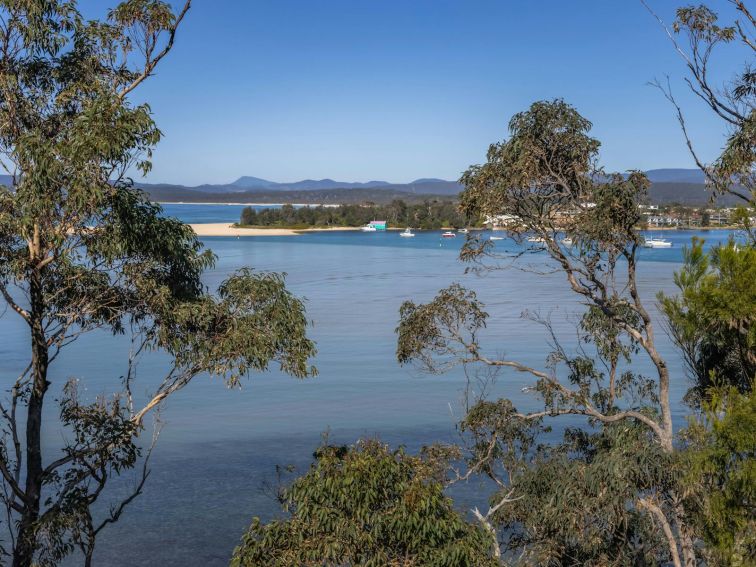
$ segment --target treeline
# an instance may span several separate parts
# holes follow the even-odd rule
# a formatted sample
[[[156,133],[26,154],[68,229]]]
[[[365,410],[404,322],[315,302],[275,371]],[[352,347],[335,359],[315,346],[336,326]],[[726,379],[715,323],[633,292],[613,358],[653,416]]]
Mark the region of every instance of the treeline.
[[[248,226],[293,227],[301,228],[310,227],[335,227],[340,226],[353,227],[362,226],[373,220],[386,220],[391,227],[410,227],[422,229],[439,229],[449,227],[462,227],[468,225],[457,204],[451,201],[429,200],[419,204],[409,204],[398,198],[387,205],[380,205],[373,203],[367,203],[360,205],[342,205],[335,207],[316,206],[296,207],[288,204],[276,209],[270,208],[257,211],[252,207],[246,207],[241,213],[240,224]]]
[[[158,202],[215,203],[256,203],[275,204],[283,202],[321,204],[339,204],[344,203],[357,204],[368,202],[387,204],[396,199],[401,199],[407,202],[416,203],[439,198],[452,199],[452,195],[445,196],[431,191],[420,193],[411,193],[388,187],[341,189],[269,191],[259,190],[240,191],[232,186],[225,186],[227,190],[217,190],[223,186],[201,186],[197,188],[174,185],[162,185],[140,184],[139,187],[147,193],[152,201]]]

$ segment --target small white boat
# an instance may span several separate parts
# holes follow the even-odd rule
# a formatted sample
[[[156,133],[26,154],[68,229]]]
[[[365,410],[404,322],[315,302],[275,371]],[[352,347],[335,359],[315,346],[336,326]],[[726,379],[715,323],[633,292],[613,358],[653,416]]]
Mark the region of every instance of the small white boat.
[[[400,233],[399,237],[414,237],[415,235],[410,227],[407,227],[404,231]]]
[[[489,240],[493,241],[497,241],[505,239],[503,238],[505,237],[497,236],[491,236],[490,235]]]
[[[369,224],[362,227],[361,226],[361,231],[364,232],[376,232],[377,230],[375,227]]]
[[[673,244],[669,241],[664,239],[650,238],[644,241],[643,246],[647,248],[671,248]]]
[[[567,237],[566,237],[561,240],[561,243],[567,246],[571,246],[573,244],[573,240],[571,238]]]
[[[544,239],[541,237],[536,236],[532,236],[532,237],[527,238],[527,241],[533,243],[545,243],[545,239]]]
[[[462,234],[466,234],[470,231],[466,228],[463,228],[458,230],[458,232]]]
[[[455,233],[450,231],[446,231],[440,236],[443,238],[452,238],[456,237],[456,235]]]

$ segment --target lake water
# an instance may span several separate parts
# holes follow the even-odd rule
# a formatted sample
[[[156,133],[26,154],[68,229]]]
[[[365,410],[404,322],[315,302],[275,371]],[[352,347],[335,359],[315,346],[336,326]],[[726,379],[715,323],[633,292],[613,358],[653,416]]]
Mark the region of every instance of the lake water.
[[[187,223],[206,223],[239,222],[242,211],[249,205],[229,204],[205,205],[203,204],[163,204],[162,207],[165,215],[179,218]],[[255,209],[259,211],[265,208],[279,208],[281,205],[251,205]]]
[[[571,344],[578,303],[559,274],[540,276],[512,269],[479,276],[467,273],[456,257],[464,238],[441,240],[439,232],[419,232],[414,239],[400,238],[397,232],[377,233],[339,232],[307,234],[293,237],[205,238],[203,242],[219,256],[217,266],[205,276],[212,289],[229,273],[243,266],[286,272],[289,288],[307,300],[308,317],[314,322],[311,334],[318,344],[318,378],[297,381],[276,371],[251,375],[239,390],[228,390],[217,380],[201,376],[170,400],[162,412],[163,429],[153,457],[153,471],[142,496],[133,503],[119,523],[106,529],[98,543],[97,565],[224,566],[252,516],[271,517],[279,508],[264,485],[275,481],[275,465],[292,463],[304,470],[323,432],[328,430],[334,442],[352,442],[361,436],[374,436],[415,449],[427,443],[454,439],[456,421],[460,418],[465,378],[460,368],[441,376],[426,376],[395,363],[395,332],[400,304],[405,300],[425,301],[454,281],[475,289],[493,317],[482,341],[488,353],[501,354],[541,367],[550,349],[544,328],[520,318],[525,308],[550,316],[557,331]],[[102,333],[81,339],[56,361],[51,373],[55,389],[71,375],[81,379],[87,397],[108,392],[126,369],[127,342]],[[670,250],[643,250],[639,273],[641,289],[648,304],[658,290],[674,291],[672,276],[681,259],[681,250],[694,233],[680,231],[663,233],[675,244]],[[0,368],[7,377],[27,363],[27,331],[8,314],[0,320]],[[192,222],[235,222],[242,207],[225,206],[170,205],[166,212]],[[520,389],[529,382],[525,375],[502,373],[491,393],[511,397],[522,410],[538,408],[537,402]],[[678,403],[687,387],[679,359],[660,329],[660,350],[668,359],[674,376],[673,395]],[[151,356],[139,369],[142,392],[157,379],[165,361]],[[47,404],[45,441],[48,448],[59,444],[55,403]],[[701,233],[708,244],[724,241],[730,234],[724,231]],[[460,503],[475,499],[474,486],[460,492]],[[676,403],[675,422],[682,423],[684,408]],[[543,255],[533,254],[527,261],[542,265]],[[507,250],[506,240],[496,244]]]

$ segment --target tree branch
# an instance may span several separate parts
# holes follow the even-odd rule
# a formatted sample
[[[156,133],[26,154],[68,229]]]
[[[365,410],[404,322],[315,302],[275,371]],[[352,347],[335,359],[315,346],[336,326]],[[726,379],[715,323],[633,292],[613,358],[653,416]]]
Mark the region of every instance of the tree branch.
[[[169,31],[168,41],[164,49],[153,59],[147,54],[145,62],[145,66],[143,72],[130,84],[118,93],[119,100],[123,100],[128,94],[140,85],[143,81],[147,79],[160,61],[172,48],[175,40],[175,35],[179,25],[190,8],[191,4],[191,0],[186,0],[182,10],[177,17],[173,25]]]
[[[662,528],[666,538],[674,567],[682,567],[679,555],[677,544],[672,529],[663,512],[658,506],[648,499],[642,497],[638,502],[639,507],[646,510],[658,521]]]

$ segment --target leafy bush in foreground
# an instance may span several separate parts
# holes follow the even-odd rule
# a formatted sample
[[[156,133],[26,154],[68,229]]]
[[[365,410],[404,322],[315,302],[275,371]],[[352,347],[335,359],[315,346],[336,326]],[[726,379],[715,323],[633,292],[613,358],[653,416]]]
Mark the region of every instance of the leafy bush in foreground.
[[[393,565],[453,567],[497,565],[488,555],[492,545],[483,530],[463,519],[453,510],[451,500],[445,496],[437,468],[420,458],[408,455],[402,450],[393,451],[378,441],[362,441],[351,447],[322,446],[308,473],[295,481],[284,493],[282,499],[290,517],[265,524],[255,518],[241,545],[236,549],[231,563],[232,567],[271,566],[327,566],[354,565],[380,567]]]

